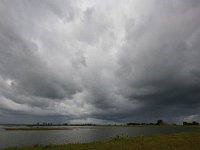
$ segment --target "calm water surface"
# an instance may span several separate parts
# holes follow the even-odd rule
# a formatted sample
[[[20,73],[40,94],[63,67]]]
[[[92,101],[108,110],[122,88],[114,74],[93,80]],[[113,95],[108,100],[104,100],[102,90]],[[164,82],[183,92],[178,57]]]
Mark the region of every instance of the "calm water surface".
[[[110,139],[117,136],[118,135],[125,135],[132,136],[147,135],[158,134],[167,133],[173,133],[185,131],[200,131],[200,128],[184,127],[101,127],[95,126],[93,127],[89,126],[79,127],[81,126],[74,127],[70,127],[69,126],[70,130],[61,130],[39,131],[22,131],[18,130],[14,131],[6,131],[3,126],[0,126],[0,149],[7,147],[24,146],[28,146],[38,144],[48,145],[49,144],[56,144],[75,143],[79,143],[95,141],[100,141]]]

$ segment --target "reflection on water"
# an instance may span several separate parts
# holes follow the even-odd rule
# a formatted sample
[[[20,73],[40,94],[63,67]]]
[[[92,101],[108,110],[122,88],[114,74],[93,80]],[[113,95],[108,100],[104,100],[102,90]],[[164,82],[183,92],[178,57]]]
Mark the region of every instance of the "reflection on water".
[[[191,131],[200,130],[199,128],[179,127],[100,127],[96,126],[84,127],[86,126],[68,127],[72,130],[67,130],[35,131],[22,131],[18,130],[14,131],[8,131],[4,130],[4,127],[0,126],[0,148],[19,146],[26,146],[38,144],[42,144],[46,145],[51,144],[57,144],[74,143],[78,143],[96,141],[105,140],[110,139],[118,135],[136,136],[141,135],[161,134],[162,133],[172,133],[184,131]]]

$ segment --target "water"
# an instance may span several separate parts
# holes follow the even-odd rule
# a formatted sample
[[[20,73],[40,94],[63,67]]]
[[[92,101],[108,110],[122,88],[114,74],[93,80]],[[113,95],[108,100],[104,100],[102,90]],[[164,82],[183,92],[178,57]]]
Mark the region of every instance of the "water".
[[[173,133],[185,131],[200,131],[200,129],[199,128],[185,127],[112,127],[84,126],[70,127],[69,126],[70,130],[64,130],[32,131],[22,131],[18,130],[12,131],[4,130],[4,126],[0,126],[0,149],[2,148],[19,146],[29,146],[37,144],[41,144],[45,145],[52,144],[78,143],[107,140],[117,136],[118,135],[131,136],[150,135],[154,134]]]

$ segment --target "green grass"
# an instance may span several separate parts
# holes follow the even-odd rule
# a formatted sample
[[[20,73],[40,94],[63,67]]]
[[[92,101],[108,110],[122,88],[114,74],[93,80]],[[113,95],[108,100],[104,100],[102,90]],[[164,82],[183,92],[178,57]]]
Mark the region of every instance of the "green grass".
[[[80,144],[76,144],[56,145],[52,145],[44,146],[36,145],[32,147],[14,148],[9,148],[5,150],[59,150],[200,150],[200,132],[187,132],[185,133],[169,134],[161,135],[147,136],[141,137],[143,136],[137,137],[117,137],[109,141],[100,142],[96,142]]]

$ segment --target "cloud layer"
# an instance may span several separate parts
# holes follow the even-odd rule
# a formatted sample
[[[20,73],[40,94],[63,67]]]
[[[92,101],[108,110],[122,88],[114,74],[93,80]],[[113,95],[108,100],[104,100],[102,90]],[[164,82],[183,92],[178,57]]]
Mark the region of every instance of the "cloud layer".
[[[35,122],[39,121],[60,122],[116,122],[139,121],[154,121],[161,118],[173,122],[180,122],[184,120],[200,120],[200,71],[199,67],[200,61],[200,21],[199,17],[200,11],[200,2],[196,0],[151,0],[147,2],[143,0],[132,0],[120,1],[112,0],[108,1],[96,0],[60,0],[56,1],[50,0],[41,1],[37,0],[28,1],[24,0],[15,1],[7,0],[1,0],[0,6],[0,122],[4,123],[11,122]]]

